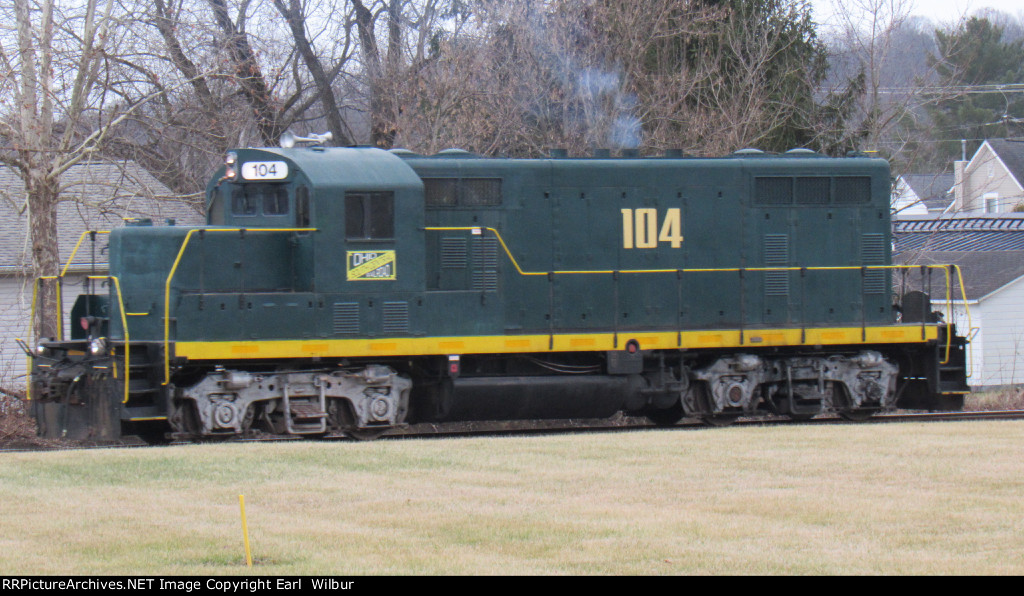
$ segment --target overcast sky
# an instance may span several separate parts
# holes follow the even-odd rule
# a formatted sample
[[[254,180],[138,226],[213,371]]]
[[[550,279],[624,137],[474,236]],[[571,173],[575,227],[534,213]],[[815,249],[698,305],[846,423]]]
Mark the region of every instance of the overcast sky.
[[[906,0],[911,6],[911,14],[928,17],[939,24],[957,21],[961,17],[966,14],[972,14],[978,10],[988,7],[1017,16],[1024,14],[1024,2],[1020,0]],[[816,21],[823,24],[829,24],[838,6],[849,8],[861,5],[873,3],[869,0],[811,0]]]

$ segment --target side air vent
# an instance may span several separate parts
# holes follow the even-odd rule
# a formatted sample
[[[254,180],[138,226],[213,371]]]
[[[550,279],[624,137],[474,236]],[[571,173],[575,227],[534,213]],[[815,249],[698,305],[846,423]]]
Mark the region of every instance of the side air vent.
[[[788,234],[765,234],[764,239],[764,259],[765,267],[785,267],[789,266]],[[789,271],[766,271],[765,276],[765,296],[789,296]]]
[[[383,302],[383,332],[387,334],[403,334],[408,333],[409,327],[409,314],[407,302]]]
[[[468,254],[467,249],[467,243],[465,238],[442,238],[441,243],[441,267],[447,269],[463,269],[467,267]]]
[[[473,264],[472,289],[479,291],[497,291],[498,274],[497,270],[498,260],[498,245],[497,240],[494,236],[478,237],[473,238]]]
[[[755,203],[763,205],[785,205],[792,204],[793,200],[793,178],[789,177],[757,177],[755,183]]]
[[[343,303],[334,303],[333,308],[333,328],[334,334],[359,334],[359,303],[353,302],[345,302]]]
[[[886,242],[884,234],[864,234],[862,237],[861,252],[862,265],[885,265]],[[866,271],[864,282],[864,293],[869,294],[886,294],[886,269],[874,269]]]

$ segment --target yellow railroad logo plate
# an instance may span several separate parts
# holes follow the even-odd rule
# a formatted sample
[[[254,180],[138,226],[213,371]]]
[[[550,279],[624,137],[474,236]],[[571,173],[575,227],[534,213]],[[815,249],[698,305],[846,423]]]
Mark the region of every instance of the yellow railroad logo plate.
[[[366,280],[396,280],[396,254],[394,250],[370,251],[347,251],[347,280],[351,281]]]

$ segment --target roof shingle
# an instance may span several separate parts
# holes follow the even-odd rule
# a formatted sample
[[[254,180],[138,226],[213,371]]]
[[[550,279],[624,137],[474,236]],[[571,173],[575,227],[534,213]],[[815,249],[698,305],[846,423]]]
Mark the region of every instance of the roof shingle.
[[[203,216],[173,193],[144,169],[133,162],[95,162],[72,166],[61,178],[61,202],[58,206],[58,245],[62,263],[66,261],[82,233],[89,230],[106,230],[123,225],[124,218],[147,217],[159,223],[172,218],[180,225],[201,225],[205,221]],[[27,272],[31,265],[27,209],[23,208],[26,200],[24,184],[16,172],[8,167],[0,167],[0,225],[5,233],[0,236],[0,272]],[[103,250],[101,259],[105,262],[107,253]]]

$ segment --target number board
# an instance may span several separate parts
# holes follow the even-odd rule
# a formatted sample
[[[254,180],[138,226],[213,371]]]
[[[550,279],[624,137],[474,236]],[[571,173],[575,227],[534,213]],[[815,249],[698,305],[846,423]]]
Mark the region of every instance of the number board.
[[[383,250],[370,252],[360,251],[347,251],[347,281],[361,281],[396,280],[396,250]]]
[[[262,161],[258,162],[247,162],[242,165],[241,173],[243,179],[250,180],[280,180],[285,179],[288,175],[288,166],[286,162],[280,161]]]

